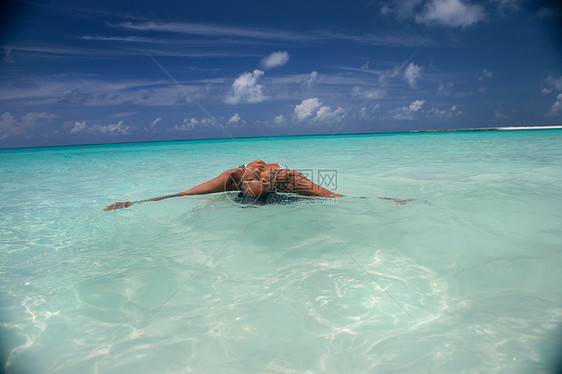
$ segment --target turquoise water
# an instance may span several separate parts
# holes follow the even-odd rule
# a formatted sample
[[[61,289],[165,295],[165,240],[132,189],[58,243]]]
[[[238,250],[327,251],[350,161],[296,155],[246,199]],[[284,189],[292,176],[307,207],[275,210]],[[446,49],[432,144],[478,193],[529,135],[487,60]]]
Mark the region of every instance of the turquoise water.
[[[538,130],[302,137],[152,143],[0,150],[0,360],[7,373],[510,373],[549,372],[561,348],[562,299],[562,130]],[[270,162],[282,161],[292,169],[307,169],[314,179],[327,170],[337,177],[336,191],[349,196],[337,200],[256,207],[236,205],[224,194],[175,198],[106,213],[102,208],[116,201],[137,200],[183,191],[232,167],[257,158]],[[378,198],[416,199],[402,205]]]

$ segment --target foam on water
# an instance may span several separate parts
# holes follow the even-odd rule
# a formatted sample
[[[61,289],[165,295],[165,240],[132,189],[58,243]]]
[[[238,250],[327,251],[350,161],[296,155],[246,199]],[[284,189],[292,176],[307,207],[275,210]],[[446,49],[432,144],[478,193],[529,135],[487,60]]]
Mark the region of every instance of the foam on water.
[[[9,373],[100,373],[206,372],[330,373],[339,372],[430,373],[473,372],[507,373],[548,372],[560,347],[562,311],[562,189],[562,130],[541,131],[406,134],[225,140],[70,147],[0,151],[0,334],[2,367]],[[103,207],[116,201],[137,200],[181,191],[254,158],[284,162],[293,169],[308,169],[316,178],[319,170],[337,170],[337,191],[349,197],[332,201],[251,207],[236,205],[224,194],[169,199],[105,213]],[[414,199],[403,206],[376,197]]]

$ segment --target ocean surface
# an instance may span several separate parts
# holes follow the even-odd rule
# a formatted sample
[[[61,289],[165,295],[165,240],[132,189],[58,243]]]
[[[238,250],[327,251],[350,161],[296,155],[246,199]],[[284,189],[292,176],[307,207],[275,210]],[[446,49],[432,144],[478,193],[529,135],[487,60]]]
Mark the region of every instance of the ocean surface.
[[[526,130],[297,137],[143,143],[0,150],[0,370],[9,373],[508,373],[551,373],[562,350],[562,130]],[[132,201],[180,192],[257,157],[303,171],[315,182],[347,196],[339,199],[299,200],[265,206],[239,205],[227,194],[179,197],[108,212],[102,209],[116,201]],[[399,205],[392,199],[411,200]]]

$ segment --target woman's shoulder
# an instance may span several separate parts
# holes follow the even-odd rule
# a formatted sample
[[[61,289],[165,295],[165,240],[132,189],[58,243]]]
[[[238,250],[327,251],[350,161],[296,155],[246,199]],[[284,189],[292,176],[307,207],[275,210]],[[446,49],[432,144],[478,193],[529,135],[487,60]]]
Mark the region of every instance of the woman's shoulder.
[[[239,167],[240,168],[229,169],[222,173],[223,174],[228,176],[241,178],[244,173],[244,171],[243,169]]]
[[[226,181],[230,181],[234,183],[232,184],[238,185],[240,182],[244,173],[243,169],[241,168],[233,168],[235,169],[230,169],[225,171],[221,174],[222,178],[224,178],[226,184]]]

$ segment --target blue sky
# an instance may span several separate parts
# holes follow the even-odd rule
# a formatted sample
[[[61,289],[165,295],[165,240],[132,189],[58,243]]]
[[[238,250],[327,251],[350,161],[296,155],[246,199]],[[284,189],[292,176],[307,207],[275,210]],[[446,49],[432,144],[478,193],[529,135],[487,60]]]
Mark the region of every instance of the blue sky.
[[[10,1],[2,9],[0,80],[0,147],[7,147],[251,136],[381,132],[521,125],[562,125],[562,64],[561,11],[554,3],[518,0],[491,0],[478,2],[460,0],[344,1],[95,1]]]

